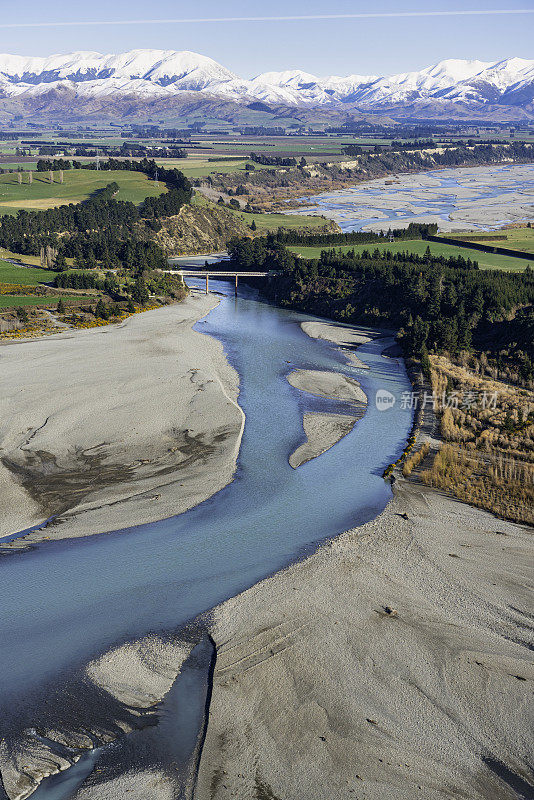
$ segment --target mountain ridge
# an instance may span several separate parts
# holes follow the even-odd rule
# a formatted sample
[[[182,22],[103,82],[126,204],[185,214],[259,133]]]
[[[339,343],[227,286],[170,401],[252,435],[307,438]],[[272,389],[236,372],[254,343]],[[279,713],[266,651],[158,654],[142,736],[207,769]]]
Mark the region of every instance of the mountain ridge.
[[[534,60],[513,57],[494,62],[471,60],[447,59],[424,69],[387,76],[359,75],[319,77],[297,69],[263,73],[250,79],[242,78],[209,57],[188,51],[138,49],[118,54],[107,54],[85,51],[41,57],[0,54],[0,102],[5,109],[11,100],[22,107],[53,95],[58,98],[66,91],[82,103],[97,99],[138,98],[141,103],[163,100],[174,100],[184,93],[192,93],[240,105],[258,101],[272,105],[298,109],[318,108],[342,111],[351,109],[373,113],[413,114],[434,116],[455,114],[455,103],[460,116],[484,117],[499,108],[512,119],[534,117]]]

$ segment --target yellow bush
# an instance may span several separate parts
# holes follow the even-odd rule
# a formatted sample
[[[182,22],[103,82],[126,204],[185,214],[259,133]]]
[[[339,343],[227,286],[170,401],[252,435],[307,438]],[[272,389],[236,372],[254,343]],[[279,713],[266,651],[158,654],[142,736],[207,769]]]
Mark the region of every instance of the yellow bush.
[[[412,455],[407,458],[404,465],[403,470],[403,476],[408,477],[411,473],[424,459],[430,450],[430,443],[424,443],[420,449]]]
[[[0,282],[0,295],[35,295],[44,293],[40,287],[34,285],[30,286],[18,284],[9,284]]]

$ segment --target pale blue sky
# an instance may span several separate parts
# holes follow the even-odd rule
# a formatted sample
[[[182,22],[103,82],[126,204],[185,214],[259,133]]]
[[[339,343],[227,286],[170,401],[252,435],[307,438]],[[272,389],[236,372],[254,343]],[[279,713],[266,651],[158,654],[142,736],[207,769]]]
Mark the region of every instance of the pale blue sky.
[[[534,58],[534,14],[514,14],[467,16],[401,17],[283,21],[211,22],[149,24],[133,25],[125,23],[130,20],[267,16],[454,11],[487,11],[510,8],[534,11],[534,0],[409,0],[375,0],[371,2],[356,0],[273,0],[258,3],[241,0],[199,0],[193,4],[176,0],[159,0],[155,3],[138,0],[93,0],[80,6],[64,0],[25,0],[21,3],[3,4],[0,28],[2,52],[30,55],[44,55],[75,50],[94,50],[102,52],[118,52],[135,48],[187,49],[208,55],[244,77],[250,77],[262,71],[298,68],[320,75],[335,74],[385,74],[422,68],[445,58],[477,59],[495,61],[511,56]],[[53,25],[59,21],[77,24],[65,28]],[[123,20],[123,25],[103,25],[98,23]],[[31,27],[41,22],[47,27]]]

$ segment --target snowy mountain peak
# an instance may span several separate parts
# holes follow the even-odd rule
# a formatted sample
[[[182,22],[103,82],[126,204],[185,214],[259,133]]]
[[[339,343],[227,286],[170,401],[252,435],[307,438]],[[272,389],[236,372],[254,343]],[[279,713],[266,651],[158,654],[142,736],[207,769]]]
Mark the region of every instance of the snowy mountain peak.
[[[491,66],[491,63],[475,60],[446,59],[439,62],[433,66],[421,71],[421,72],[430,76],[454,83],[469,79]]]
[[[279,72],[267,72],[259,75],[252,79],[252,83],[275,86],[291,86],[297,88],[301,86],[309,86],[317,84],[319,80],[315,75],[298,70],[288,70]]]

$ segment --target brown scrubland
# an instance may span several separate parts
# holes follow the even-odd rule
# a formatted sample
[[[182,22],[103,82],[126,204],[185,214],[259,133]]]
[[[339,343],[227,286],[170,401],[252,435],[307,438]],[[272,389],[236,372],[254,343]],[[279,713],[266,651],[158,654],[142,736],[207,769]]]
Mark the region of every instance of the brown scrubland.
[[[454,363],[446,356],[431,356],[432,388],[436,400],[435,409],[440,422],[440,430],[444,445],[438,450],[430,467],[421,471],[420,478],[426,485],[441,489],[466,502],[490,511],[498,516],[520,522],[534,524],[534,394],[530,389],[494,379],[479,369],[478,373],[464,363]],[[421,449],[405,463],[405,475],[409,473],[423,461],[426,454]]]

